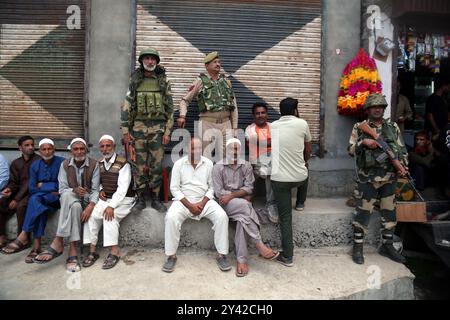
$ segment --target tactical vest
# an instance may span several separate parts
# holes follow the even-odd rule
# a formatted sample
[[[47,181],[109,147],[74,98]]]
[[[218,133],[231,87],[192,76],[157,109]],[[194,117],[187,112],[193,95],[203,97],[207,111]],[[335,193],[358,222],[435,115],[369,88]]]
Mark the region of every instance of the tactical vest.
[[[150,118],[160,117],[166,115],[163,96],[160,85],[157,78],[145,78],[137,88],[136,91],[136,105],[137,107],[136,120],[147,120]]]
[[[106,170],[104,161],[100,167],[100,181],[106,196],[106,198],[111,199],[114,193],[117,191],[118,185],[119,172],[124,166],[127,162],[125,158],[120,156],[116,156],[116,158],[114,162],[108,170]],[[132,184],[130,183],[125,197],[134,197],[135,194],[132,188]]]
[[[364,148],[357,153],[356,158],[357,164],[360,169],[368,169],[380,167],[386,165],[390,171],[396,171],[388,158],[386,158],[383,163],[380,163],[376,160],[385,153],[381,148],[373,149]],[[395,134],[396,130],[392,122],[388,122],[384,120],[381,129],[381,133],[377,128],[377,133],[389,146],[392,150],[396,158],[399,159],[400,151],[397,144],[397,138]],[[367,134],[359,132],[360,139],[374,139]]]
[[[88,166],[83,169],[81,180],[81,187],[91,190],[92,186],[92,181],[93,173],[95,169],[97,161],[88,157]],[[69,166],[69,159],[65,159],[63,163],[63,167],[67,175],[68,183],[70,188],[75,188],[79,187],[77,179],[76,171],[74,166]]]
[[[230,84],[224,75],[220,75],[219,79],[216,81],[212,81],[208,76],[204,74],[200,74],[200,78],[204,87],[198,96],[198,105],[200,113],[207,111],[217,112],[220,111],[234,111],[235,106],[234,103],[234,94]]]

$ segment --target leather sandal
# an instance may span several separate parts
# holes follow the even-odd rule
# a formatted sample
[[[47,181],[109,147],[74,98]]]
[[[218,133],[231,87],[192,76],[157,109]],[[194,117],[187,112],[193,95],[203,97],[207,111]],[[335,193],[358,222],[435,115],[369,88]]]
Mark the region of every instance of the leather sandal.
[[[29,241],[28,243],[24,243],[17,238],[5,246],[1,251],[4,254],[12,254],[20,252],[26,249],[31,247],[31,243]],[[14,243],[15,247],[12,246]],[[11,251],[6,251],[6,250],[10,250]]]
[[[99,254],[95,252],[90,252],[87,257],[83,260],[82,265],[84,267],[89,267],[93,265],[98,259],[99,258]]]

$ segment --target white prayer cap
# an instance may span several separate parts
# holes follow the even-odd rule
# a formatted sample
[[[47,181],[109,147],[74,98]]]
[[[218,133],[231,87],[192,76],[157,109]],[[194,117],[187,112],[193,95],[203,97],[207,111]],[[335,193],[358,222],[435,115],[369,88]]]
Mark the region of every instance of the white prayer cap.
[[[114,138],[110,135],[104,135],[99,139],[99,143],[104,140],[109,140],[113,142],[114,144],[115,142]]]
[[[241,143],[239,139],[235,138],[231,138],[233,139],[229,139],[226,144],[226,148],[227,147],[232,144],[238,144],[239,146],[240,147],[241,147]]]
[[[71,150],[72,147],[75,143],[79,142],[83,143],[86,147],[86,148],[88,147],[86,141],[84,139],[80,138],[74,138],[71,142],[68,147],[68,150]]]
[[[52,144],[50,145],[54,146],[54,144],[53,140],[47,138],[43,138],[45,139],[40,140],[39,145],[40,148],[42,146],[40,145],[47,144]]]

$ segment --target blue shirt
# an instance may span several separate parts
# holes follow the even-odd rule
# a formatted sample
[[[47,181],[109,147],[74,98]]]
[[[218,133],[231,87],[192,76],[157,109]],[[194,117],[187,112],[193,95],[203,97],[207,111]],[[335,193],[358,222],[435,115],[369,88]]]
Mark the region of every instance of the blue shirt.
[[[59,191],[58,180],[58,176],[61,164],[64,160],[64,157],[54,156],[51,161],[50,164],[46,164],[43,159],[36,161],[32,164],[30,168],[29,183],[29,193],[32,195],[38,193],[50,193]],[[41,182],[43,183],[41,187],[37,189],[37,184]]]
[[[9,166],[8,162],[4,156],[0,154],[0,191],[4,189],[7,185],[9,180]],[[1,199],[1,194],[0,197]]]

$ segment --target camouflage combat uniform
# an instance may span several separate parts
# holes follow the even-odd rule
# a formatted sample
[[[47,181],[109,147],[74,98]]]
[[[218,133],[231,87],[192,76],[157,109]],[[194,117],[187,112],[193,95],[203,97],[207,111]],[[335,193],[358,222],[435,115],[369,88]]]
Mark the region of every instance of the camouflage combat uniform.
[[[170,83],[166,77],[165,69],[158,64],[150,77],[145,76],[144,70],[142,66],[134,72],[131,78],[129,89],[121,112],[122,130],[123,134],[130,133],[133,137],[135,141],[136,157],[136,162],[134,165],[136,190],[139,195],[144,193],[146,186],[153,190],[152,197],[158,197],[162,181],[162,162],[164,155],[164,147],[162,141],[163,136],[169,136],[173,127],[173,102]]]
[[[397,179],[396,170],[388,158],[380,158],[384,153],[381,148],[373,149],[369,149],[362,144],[364,139],[374,139],[358,129],[358,126],[362,123],[357,123],[353,128],[348,147],[349,154],[356,157],[356,167],[358,178],[358,194],[356,212],[353,223],[354,233],[354,244],[362,245],[364,241],[364,234],[367,233],[371,215],[373,211],[375,202],[380,199],[380,207],[382,230],[382,243],[388,245],[392,245],[393,241],[393,237],[396,225],[395,198],[395,191]],[[396,158],[406,167],[408,162],[407,157],[407,152],[403,142],[400,130],[397,124],[389,120],[383,119],[382,124],[378,126],[368,119],[368,124],[387,143],[394,153]]]
[[[199,133],[203,141],[204,155],[212,160],[211,155],[206,148],[214,139],[214,132],[222,132],[222,152],[225,152],[225,143],[229,137],[227,135],[232,135],[232,129],[238,129],[238,110],[235,95],[230,81],[224,74],[220,74],[217,80],[213,80],[209,74],[201,73],[190,87],[188,93],[184,96],[180,102],[180,117],[186,117],[189,105],[197,96],[199,113]],[[212,52],[205,57],[205,64],[210,62],[219,57],[218,52]],[[213,147],[218,147],[218,141]]]

